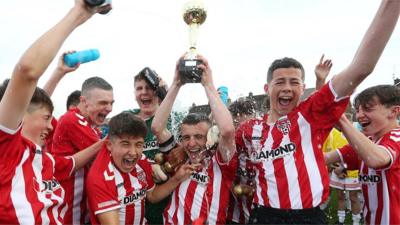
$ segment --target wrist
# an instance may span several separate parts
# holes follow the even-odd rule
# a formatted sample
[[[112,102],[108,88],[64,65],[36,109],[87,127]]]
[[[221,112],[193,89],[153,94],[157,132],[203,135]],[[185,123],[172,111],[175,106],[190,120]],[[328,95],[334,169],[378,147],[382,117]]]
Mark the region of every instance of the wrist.
[[[82,24],[88,20],[93,14],[91,13],[82,6],[76,5],[69,11],[68,16],[71,16],[75,26],[78,26]]]

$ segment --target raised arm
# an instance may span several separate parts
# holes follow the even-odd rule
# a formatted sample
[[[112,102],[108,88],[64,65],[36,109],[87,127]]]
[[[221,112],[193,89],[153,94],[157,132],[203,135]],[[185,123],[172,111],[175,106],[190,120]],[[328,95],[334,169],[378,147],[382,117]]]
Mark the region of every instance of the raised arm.
[[[202,79],[201,83],[204,87],[209,103],[213,117],[218,128],[220,133],[219,144],[218,149],[224,161],[227,162],[231,159],[236,149],[235,142],[235,130],[232,117],[229,111],[222,101],[214,85],[212,77],[212,72],[210,68],[207,60],[203,56],[199,56],[199,58],[203,63],[198,67],[203,70]]]
[[[359,47],[350,65],[343,71],[333,78],[332,84],[335,91],[339,97],[350,95],[359,84],[372,72],[382,53],[393,31],[399,16],[400,8],[400,0],[383,0],[371,24],[363,38]]]
[[[343,115],[342,116],[339,121],[343,133],[348,141],[353,147],[353,149],[357,154],[360,159],[364,161],[367,166],[371,168],[381,168],[386,166],[390,164],[391,158],[388,152],[382,149],[383,147],[378,145],[374,143],[367,137],[362,133],[356,129],[350,121]]]
[[[64,56],[67,54],[75,52],[76,51],[69,51],[65,52],[59,57],[57,66],[55,70],[53,72],[51,76],[44,86],[43,88],[50,97],[53,93],[56,87],[60,81],[66,74],[74,71],[79,68],[79,64],[78,64],[74,67],[70,67],[65,64],[64,60]]]
[[[170,88],[169,88],[166,96],[156,111],[151,127],[152,131],[156,136],[159,143],[163,143],[167,141],[171,136],[172,135],[168,129],[167,128],[167,124],[169,116],[172,110],[173,105],[180,89],[182,85],[179,78],[179,75],[177,67],[178,67],[178,63],[177,63],[173,82]]]
[[[318,90],[322,88],[322,87],[326,82],[326,78],[327,78],[332,67],[332,61],[328,59],[326,60],[324,60],[324,54],[323,54],[320,59],[319,63],[316,66],[314,71],[316,76],[316,85],[315,89]]]
[[[75,166],[74,171],[76,171],[88,164],[97,154],[101,148],[104,143],[105,143],[105,139],[101,139],[103,140],[98,141],[90,146],[76,153],[71,157],[73,157],[75,162]]]
[[[11,129],[16,129],[20,123],[28,106],[37,84],[38,80],[53,59],[65,40],[71,33],[74,29],[86,21],[95,13],[99,10],[104,10],[104,8],[89,8],[84,4],[83,0],[75,0],[75,5],[62,20],[44,34],[28,48],[28,50],[24,53],[15,67],[8,87],[0,103],[0,124]],[[103,6],[109,8],[112,6]]]

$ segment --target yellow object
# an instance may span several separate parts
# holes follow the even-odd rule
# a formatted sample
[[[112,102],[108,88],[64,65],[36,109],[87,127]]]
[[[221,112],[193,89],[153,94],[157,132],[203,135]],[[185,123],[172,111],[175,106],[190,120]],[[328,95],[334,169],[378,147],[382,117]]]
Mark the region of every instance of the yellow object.
[[[333,128],[326,139],[322,148],[323,152],[328,152],[336,150],[348,144],[348,142],[347,140],[341,132],[335,128]],[[358,178],[358,170],[348,170],[347,173],[347,177],[352,178]]]

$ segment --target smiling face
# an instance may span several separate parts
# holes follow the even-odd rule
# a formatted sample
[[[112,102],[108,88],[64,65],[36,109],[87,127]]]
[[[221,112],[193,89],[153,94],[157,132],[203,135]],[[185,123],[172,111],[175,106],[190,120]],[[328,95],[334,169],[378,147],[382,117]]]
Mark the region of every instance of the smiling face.
[[[141,113],[143,113],[146,115],[154,115],[156,110],[157,110],[159,103],[159,99],[156,94],[155,90],[152,89],[145,80],[141,79],[136,81],[135,82],[134,86],[135,92],[135,97],[141,111]]]
[[[300,102],[300,98],[304,91],[305,86],[302,77],[303,75],[301,70],[297,68],[289,67],[291,68],[281,68],[275,69],[272,73],[272,79],[264,87],[265,92],[269,95],[270,99],[270,108],[271,110],[270,115],[272,120],[276,121],[280,117],[286,115],[294,109]]]
[[[378,97],[373,97],[373,100],[369,104],[357,106],[359,107],[356,110],[356,118],[362,128],[362,132],[367,136],[372,136],[373,140],[377,140],[390,130],[397,126],[397,118],[398,110],[399,106],[395,106],[387,107],[381,104],[377,98]]]
[[[137,162],[142,156],[143,149],[144,143],[144,137],[135,137],[126,135],[121,137],[112,137],[107,144],[107,147],[111,154],[114,163],[117,168],[121,171],[127,173],[131,172],[135,166]]]
[[[84,96],[83,94],[81,97],[81,102],[87,115],[89,122],[90,122],[98,126],[104,124],[105,120],[107,116],[112,110],[113,102],[114,104],[113,91],[111,90],[105,90],[98,88],[93,88]]]
[[[183,147],[188,155],[191,162],[194,163],[199,163],[203,160],[204,156],[201,151],[204,150],[206,146],[207,138],[207,133],[210,126],[207,122],[200,122],[196,124],[182,124],[181,127],[182,140],[181,141]]]
[[[30,140],[36,144],[42,147],[45,145],[46,138],[53,129],[52,124],[51,126],[52,115],[50,111],[47,107],[40,107],[31,112],[27,112],[24,117],[22,131],[22,135]]]

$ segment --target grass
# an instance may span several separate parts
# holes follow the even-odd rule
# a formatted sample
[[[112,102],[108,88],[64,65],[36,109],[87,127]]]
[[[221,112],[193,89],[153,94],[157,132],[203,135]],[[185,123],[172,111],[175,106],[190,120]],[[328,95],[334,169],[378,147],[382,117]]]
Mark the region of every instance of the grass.
[[[328,222],[328,224],[336,224],[338,220],[337,213],[337,204],[336,191],[331,191],[330,202],[329,200],[328,207],[324,210],[327,216]],[[352,218],[351,211],[347,210],[346,209],[346,213],[345,224],[351,225],[352,223]],[[359,224],[363,224],[361,220]]]

